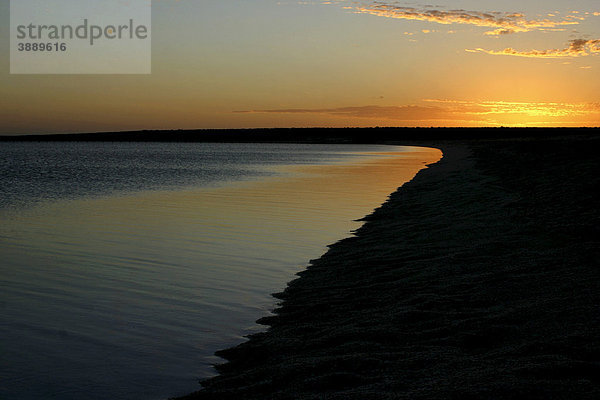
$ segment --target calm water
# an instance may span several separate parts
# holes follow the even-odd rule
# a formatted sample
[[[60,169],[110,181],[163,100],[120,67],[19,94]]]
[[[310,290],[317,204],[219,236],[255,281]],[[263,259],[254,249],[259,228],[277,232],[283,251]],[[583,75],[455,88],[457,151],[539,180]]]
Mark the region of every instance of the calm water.
[[[270,293],[282,290],[298,271],[325,251],[325,246],[348,235],[359,224],[352,221],[371,212],[396,188],[412,178],[425,164],[439,160],[439,150],[380,146],[316,145],[80,143],[2,143],[0,152],[0,399],[162,399],[199,389],[197,379],[213,375],[211,364],[221,361],[213,356],[214,351],[243,341],[243,336],[260,329],[253,323],[275,306]]]

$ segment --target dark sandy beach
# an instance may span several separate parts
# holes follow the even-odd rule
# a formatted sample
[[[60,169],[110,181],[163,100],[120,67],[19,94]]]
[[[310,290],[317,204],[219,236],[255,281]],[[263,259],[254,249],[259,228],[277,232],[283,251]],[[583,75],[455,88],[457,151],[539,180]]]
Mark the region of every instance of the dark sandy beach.
[[[497,140],[426,144],[444,150],[445,159],[420,173],[371,215],[354,236],[337,243],[276,297],[282,301],[273,316],[258,321],[270,328],[237,347],[217,353],[228,362],[218,366],[219,376],[203,382],[204,389],[187,399],[600,399],[600,270],[598,266],[600,227],[597,205],[599,136],[593,135],[566,138]]]

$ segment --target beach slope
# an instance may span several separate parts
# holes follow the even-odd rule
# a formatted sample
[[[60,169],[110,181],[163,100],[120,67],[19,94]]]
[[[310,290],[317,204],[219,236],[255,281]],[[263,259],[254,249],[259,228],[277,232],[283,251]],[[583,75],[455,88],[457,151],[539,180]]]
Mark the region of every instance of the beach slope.
[[[599,252],[600,224],[595,193],[598,188],[598,135],[566,138],[471,141],[461,144],[427,143],[444,151],[445,159],[420,173],[371,215],[355,235],[335,244],[276,297],[282,300],[274,315],[258,322],[270,326],[267,332],[254,335],[242,345],[217,353],[228,361],[217,368],[221,375],[203,382],[204,389],[184,399],[511,399],[600,399],[600,283]]]

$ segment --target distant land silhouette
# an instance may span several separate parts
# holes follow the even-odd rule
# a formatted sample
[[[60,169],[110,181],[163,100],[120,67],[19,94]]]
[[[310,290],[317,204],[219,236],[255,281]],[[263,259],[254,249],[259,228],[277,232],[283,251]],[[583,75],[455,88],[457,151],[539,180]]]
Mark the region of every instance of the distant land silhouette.
[[[255,142],[278,143],[350,143],[359,144],[382,143],[398,143],[404,141],[428,141],[494,139],[503,139],[524,137],[535,138],[548,138],[561,136],[592,135],[600,133],[600,128],[508,128],[504,127],[492,128],[377,128],[276,128],[254,129],[209,129],[187,130],[155,130],[61,134],[47,134],[0,136],[0,141],[88,141],[147,142],[189,142],[248,143]]]

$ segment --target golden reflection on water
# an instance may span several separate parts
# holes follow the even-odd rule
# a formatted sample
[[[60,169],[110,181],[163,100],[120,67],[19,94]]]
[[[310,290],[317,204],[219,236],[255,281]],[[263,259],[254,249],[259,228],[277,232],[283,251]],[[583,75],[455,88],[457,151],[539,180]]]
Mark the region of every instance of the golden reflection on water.
[[[318,245],[319,249],[345,236],[360,225],[354,221],[368,214],[386,200],[387,196],[413,177],[425,165],[437,162],[443,154],[438,149],[410,148],[410,152],[365,154],[360,161],[347,164],[295,166],[283,168],[284,175],[253,182],[243,182],[225,187],[152,192],[113,197],[63,201],[47,205],[36,212],[23,215],[20,222],[30,227],[28,240],[43,246],[70,248],[74,251],[96,250],[102,252],[126,252],[128,248],[141,255],[144,251],[177,257],[180,251],[201,256],[203,252],[244,256],[243,251],[255,253],[270,243],[269,251],[289,251],[300,254],[308,246]],[[53,226],[51,235],[44,227]],[[295,246],[299,247],[298,251],[289,250]],[[254,242],[258,247],[247,246]]]

